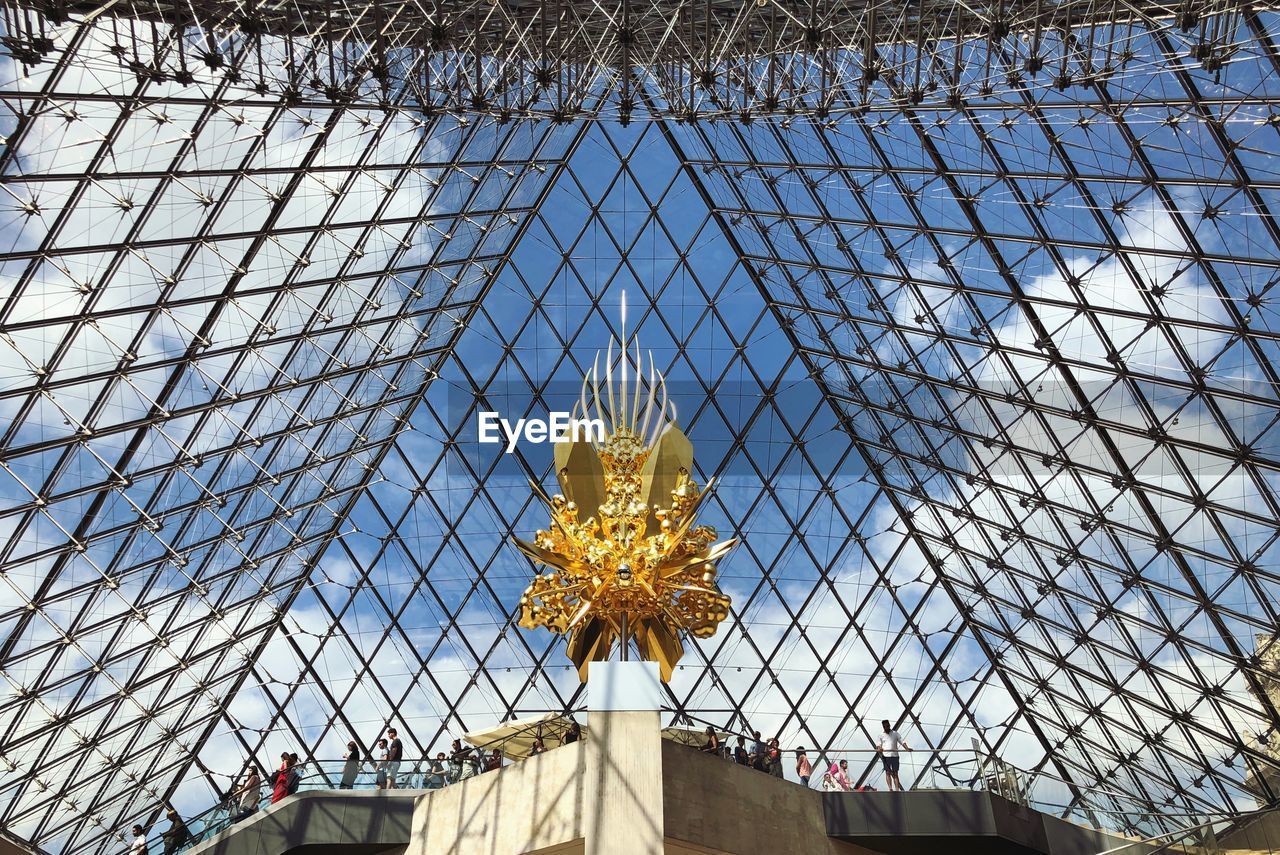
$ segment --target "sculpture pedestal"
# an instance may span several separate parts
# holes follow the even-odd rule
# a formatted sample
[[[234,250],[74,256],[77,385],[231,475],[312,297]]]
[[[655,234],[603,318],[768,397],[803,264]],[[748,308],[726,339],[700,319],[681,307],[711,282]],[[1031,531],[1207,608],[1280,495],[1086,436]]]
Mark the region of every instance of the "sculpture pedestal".
[[[590,663],[588,677],[587,780],[585,790],[587,810],[584,839],[585,855],[662,855],[664,848],[662,753],[660,719],[661,684],[656,663],[639,661]]]

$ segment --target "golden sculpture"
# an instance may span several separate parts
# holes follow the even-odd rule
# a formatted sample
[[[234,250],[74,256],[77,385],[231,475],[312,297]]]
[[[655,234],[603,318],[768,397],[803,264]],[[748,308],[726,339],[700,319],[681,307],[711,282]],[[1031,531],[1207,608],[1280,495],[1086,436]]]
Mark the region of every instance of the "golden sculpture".
[[[555,443],[555,469],[562,494],[549,498],[537,483],[530,484],[550,510],[551,528],[537,531],[533,544],[513,537],[518,548],[531,559],[552,569],[536,576],[522,596],[519,625],[568,635],[567,652],[585,683],[589,662],[608,659],[614,642],[633,640],[642,659],[658,662],[663,681],[668,681],[683,652],[682,632],[709,638],[727,615],[731,599],[716,588],[716,563],[737,541],[717,542],[714,528],[695,524],[695,513],[712,484],[701,490],[691,477],[693,446],[676,423],[674,406],[668,404],[665,380],[649,355],[646,401],[641,406],[643,365],[637,343],[633,365],[634,389],[628,390],[630,356],[626,345],[624,305],[623,344],[619,346],[621,377],[616,398],[612,373],[614,342],[611,338],[605,361],[607,407],[601,403],[598,354],[571,415],[588,419],[592,411],[607,429],[602,441],[580,438]]]

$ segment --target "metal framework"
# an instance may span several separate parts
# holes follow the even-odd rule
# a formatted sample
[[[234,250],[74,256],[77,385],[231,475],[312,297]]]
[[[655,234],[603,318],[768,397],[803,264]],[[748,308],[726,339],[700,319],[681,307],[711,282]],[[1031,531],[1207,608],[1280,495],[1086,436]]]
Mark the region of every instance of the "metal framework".
[[[107,61],[142,80],[188,88],[227,82],[296,104],[308,101],[399,103],[407,92],[425,114],[445,110],[491,115],[503,122],[536,115],[560,122],[604,114],[628,124],[637,110],[682,121],[732,117],[747,124],[762,116],[812,115],[823,119],[880,104],[918,105],[928,101],[958,106],[967,98],[1014,92],[1027,81],[1060,89],[1092,88],[1132,72],[1149,28],[1174,27],[1187,38],[1190,56],[1206,70],[1218,72],[1250,43],[1239,31],[1249,5],[1235,0],[1003,0],[974,4],[937,0],[754,0],[575,2],[571,0],[488,0],[349,3],[345,0],[297,0],[288,4],[218,0],[206,3],[124,0],[103,4],[81,0],[8,0],[0,5],[9,54],[26,70],[57,59],[63,47],[54,35],[71,18],[96,23],[109,33]]]
[[[1280,230],[1270,210],[1280,189],[1280,18],[1233,4],[744,4],[296,4],[287,11],[223,3],[87,6],[41,2],[5,8],[0,65],[0,414],[0,828],[47,853],[115,851],[122,831],[172,805],[189,814],[223,796],[246,765],[289,751],[325,758],[395,722],[413,755],[507,716],[579,707],[579,681],[548,637],[516,628],[516,603],[533,569],[508,544],[544,524],[524,479],[552,484],[549,452],[475,445],[477,410],[537,414],[576,390],[583,364],[616,330],[622,292],[672,388],[703,472],[722,483],[704,518],[743,543],[720,572],[735,609],[716,637],[691,647],[669,688],[672,720],[775,733],[819,756],[867,746],[882,717],[899,723],[916,749],[915,781],[974,746],[1037,773],[1037,799],[1112,827],[1149,831],[1275,802],[1280,732],[1274,635],[1280,614],[1280,326],[1272,290],[1280,278]]]

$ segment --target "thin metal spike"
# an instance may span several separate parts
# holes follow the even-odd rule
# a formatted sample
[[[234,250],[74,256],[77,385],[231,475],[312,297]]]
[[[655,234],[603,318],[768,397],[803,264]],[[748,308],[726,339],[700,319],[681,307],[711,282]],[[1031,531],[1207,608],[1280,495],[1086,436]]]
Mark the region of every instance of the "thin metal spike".
[[[667,389],[665,378],[659,370],[658,375],[662,400],[662,404],[658,412],[658,418],[654,428],[654,435],[650,444],[655,444],[665,429],[665,413],[667,408],[668,398]]]
[[[597,352],[592,369],[592,383],[594,400],[596,411],[596,417],[600,420],[602,424],[607,424],[602,407],[599,385],[599,373],[598,368],[599,354]]]
[[[644,416],[640,434],[646,446],[650,448],[653,444],[649,435],[649,427],[653,416],[655,395],[657,386],[655,375],[654,363],[651,351],[649,353],[650,367],[647,399],[644,409]]]
[[[626,292],[624,288],[621,297],[621,326],[620,353],[621,373],[620,396],[621,413],[618,425],[630,430],[632,426],[628,416],[627,407],[628,399],[627,312]]]
[[[581,407],[582,416],[584,420],[590,419],[590,412],[588,400],[588,390],[591,374],[585,373],[583,379],[580,395],[579,403]]]
[[[628,402],[629,398],[628,391],[628,357],[625,337],[621,343],[620,352],[621,383],[619,388],[620,408],[621,409],[619,422],[620,426],[628,430],[632,429],[631,419],[628,410]],[[623,331],[625,336],[625,325]]]
[[[611,433],[616,433],[618,429],[618,423],[616,417],[617,412],[614,393],[614,388],[612,374],[612,350],[614,339],[610,338],[607,349],[605,370],[606,374],[605,381],[607,393],[609,409],[609,421]]]
[[[644,437],[640,427],[640,403],[642,390],[643,368],[643,361],[640,355],[638,338],[635,342],[635,350],[636,360],[634,364],[635,372],[635,385],[631,410],[631,430],[639,436]]]

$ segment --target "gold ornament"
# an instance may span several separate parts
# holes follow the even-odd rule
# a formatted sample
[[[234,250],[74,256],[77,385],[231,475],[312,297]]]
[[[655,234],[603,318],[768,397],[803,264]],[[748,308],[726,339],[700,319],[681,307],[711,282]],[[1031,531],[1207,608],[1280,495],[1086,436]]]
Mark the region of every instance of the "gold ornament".
[[[590,418],[592,408],[607,430],[602,443],[580,438],[555,443],[555,466],[561,494],[549,498],[536,482],[530,485],[550,510],[551,528],[538,531],[532,543],[512,538],[523,554],[552,570],[536,576],[521,597],[521,627],[543,627],[568,636],[567,652],[585,683],[588,663],[607,659],[616,640],[633,641],[642,659],[658,662],[662,679],[668,682],[683,653],[682,633],[709,638],[728,614],[730,599],[716,587],[716,563],[736,544],[736,539],[716,543],[715,529],[695,523],[695,513],[712,484],[701,490],[692,478],[693,446],[676,423],[674,406],[668,403],[665,381],[650,356],[646,400],[641,404],[643,364],[637,343],[634,355],[634,389],[629,390],[628,366],[632,361],[625,345],[620,345],[621,379],[615,396],[612,367],[614,343],[611,339],[605,360],[607,407],[600,402],[599,355],[585,379],[572,417]]]

